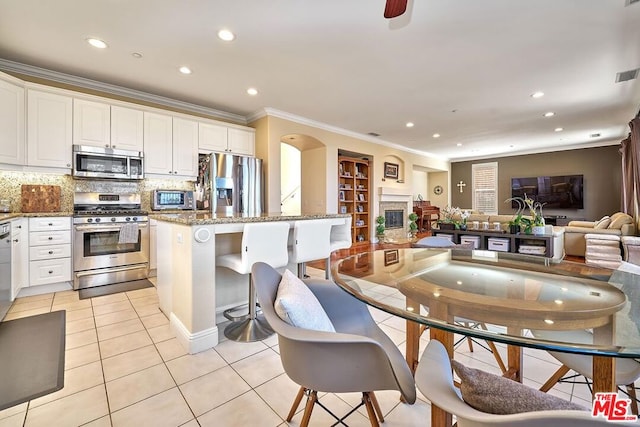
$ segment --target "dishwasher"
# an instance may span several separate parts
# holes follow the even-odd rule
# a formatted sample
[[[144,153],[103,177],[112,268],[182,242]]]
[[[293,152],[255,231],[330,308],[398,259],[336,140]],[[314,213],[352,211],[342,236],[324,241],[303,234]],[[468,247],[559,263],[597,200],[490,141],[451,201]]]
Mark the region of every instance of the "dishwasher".
[[[4,317],[12,304],[11,297],[11,238],[10,234],[11,230],[10,222],[0,223],[0,322]]]

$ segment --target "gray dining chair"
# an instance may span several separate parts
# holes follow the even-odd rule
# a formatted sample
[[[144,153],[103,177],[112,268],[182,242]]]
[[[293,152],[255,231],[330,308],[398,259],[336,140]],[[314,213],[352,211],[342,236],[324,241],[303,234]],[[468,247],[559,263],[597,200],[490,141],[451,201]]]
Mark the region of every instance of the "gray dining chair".
[[[432,339],[427,346],[420,360],[415,376],[416,384],[421,393],[434,405],[455,416],[458,427],[493,427],[498,426],[521,427],[538,427],[542,426],[567,427],[611,426],[611,423],[602,418],[593,418],[590,411],[562,410],[547,410],[504,415],[493,414],[480,411],[467,404],[462,398],[460,391],[454,383],[451,363],[446,348],[439,342]],[[615,425],[634,425],[628,422]]]
[[[371,316],[366,305],[338,287],[334,282],[320,279],[311,279],[303,281],[315,296],[331,321],[336,332],[317,331],[293,326],[281,319],[275,311],[274,305],[282,276],[268,264],[258,262],[252,266],[252,278],[264,316],[278,336],[280,357],[286,374],[301,387],[286,418],[288,423],[292,420],[303,397],[308,396],[300,426],[308,425],[314,406],[318,401],[318,392],[343,393],[362,392],[362,401],[359,406],[365,406],[372,426],[379,426],[378,421],[383,422],[384,418],[373,391],[382,390],[398,390],[404,402],[412,404],[416,398],[415,382],[404,357],[392,341],[377,325]],[[340,424],[342,419],[327,410]]]

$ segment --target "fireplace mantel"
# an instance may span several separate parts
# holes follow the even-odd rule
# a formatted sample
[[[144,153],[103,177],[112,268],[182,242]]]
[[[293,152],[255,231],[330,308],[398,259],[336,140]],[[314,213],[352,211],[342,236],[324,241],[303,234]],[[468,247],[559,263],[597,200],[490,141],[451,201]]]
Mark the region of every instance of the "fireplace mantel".
[[[379,202],[406,202],[410,203],[412,200],[412,194],[406,194],[406,189],[401,189],[389,187],[378,187]]]

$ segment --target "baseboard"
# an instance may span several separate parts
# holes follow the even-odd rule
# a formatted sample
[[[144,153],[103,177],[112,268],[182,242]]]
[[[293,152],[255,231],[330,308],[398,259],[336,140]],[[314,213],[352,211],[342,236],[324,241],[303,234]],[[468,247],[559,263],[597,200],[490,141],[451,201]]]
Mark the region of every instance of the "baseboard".
[[[73,290],[71,282],[61,282],[58,283],[25,287],[20,290],[17,296],[17,298],[36,295],[58,292]]]
[[[195,333],[191,333],[175,315],[171,312],[170,317],[170,326],[172,331],[176,336],[181,345],[186,349],[189,354],[195,354],[209,349],[215,347],[218,343],[218,327],[215,326],[206,330]]]

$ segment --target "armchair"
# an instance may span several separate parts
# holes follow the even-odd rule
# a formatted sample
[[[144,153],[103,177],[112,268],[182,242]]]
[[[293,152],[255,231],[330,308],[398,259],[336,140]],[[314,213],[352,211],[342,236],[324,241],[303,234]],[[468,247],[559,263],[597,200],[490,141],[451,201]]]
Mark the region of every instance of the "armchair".
[[[274,308],[281,276],[278,272],[267,264],[259,262],[253,265],[252,274],[259,301],[265,317],[278,336],[280,357],[285,371],[292,380],[301,386],[286,420],[291,421],[303,397],[307,394],[307,400],[300,426],[307,426],[319,392],[345,393],[350,392],[362,392],[362,403],[366,408],[372,427],[385,420],[373,392],[377,390],[398,390],[404,401],[411,404],[415,402],[416,393],[414,380],[407,364],[397,347],[377,325],[371,316],[365,304],[343,291],[334,282],[323,280],[305,280],[306,284],[318,300],[337,332],[329,332],[298,328],[287,323],[280,318]]]

